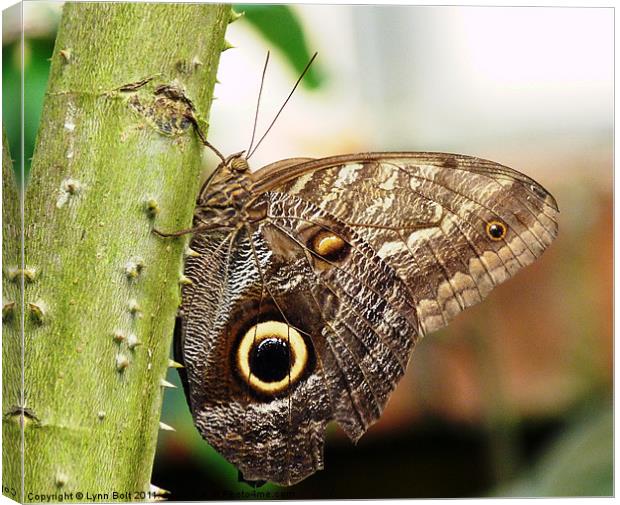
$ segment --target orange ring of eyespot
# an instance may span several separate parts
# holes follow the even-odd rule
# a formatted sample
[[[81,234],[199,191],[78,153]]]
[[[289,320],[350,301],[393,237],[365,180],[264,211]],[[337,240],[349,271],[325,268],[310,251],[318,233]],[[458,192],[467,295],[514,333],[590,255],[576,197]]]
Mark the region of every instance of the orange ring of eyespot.
[[[306,343],[297,330],[282,322],[276,321],[267,321],[251,327],[242,338],[236,353],[236,361],[239,372],[244,381],[259,393],[273,395],[282,392],[299,379],[305,369],[308,359],[308,353]],[[292,357],[292,365],[288,375],[279,381],[265,382],[251,373],[250,364],[250,353],[254,345],[268,338],[276,338],[288,342]]]
[[[499,241],[505,238],[507,231],[507,226],[502,222],[497,220],[493,220],[486,224],[486,233],[489,239],[495,241]],[[501,236],[497,237],[493,236],[490,231],[492,226],[496,225],[500,227],[502,231]]]

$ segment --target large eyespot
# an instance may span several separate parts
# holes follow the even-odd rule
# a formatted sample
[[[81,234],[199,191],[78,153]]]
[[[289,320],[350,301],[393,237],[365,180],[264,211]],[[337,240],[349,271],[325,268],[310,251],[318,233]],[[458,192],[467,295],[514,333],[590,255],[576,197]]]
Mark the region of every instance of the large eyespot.
[[[506,235],[507,231],[507,226],[503,223],[499,221],[496,220],[486,223],[486,231],[487,235],[491,240],[495,241],[499,241],[503,239]]]
[[[284,391],[301,377],[308,363],[308,351],[306,343],[298,331],[283,322],[275,321],[266,321],[251,327],[243,336],[237,349],[236,360],[238,371],[242,379],[257,392],[266,395],[273,395]]]
[[[343,238],[331,231],[322,229],[311,238],[309,246],[316,254],[330,261],[337,261],[343,259],[349,249],[349,246]]]

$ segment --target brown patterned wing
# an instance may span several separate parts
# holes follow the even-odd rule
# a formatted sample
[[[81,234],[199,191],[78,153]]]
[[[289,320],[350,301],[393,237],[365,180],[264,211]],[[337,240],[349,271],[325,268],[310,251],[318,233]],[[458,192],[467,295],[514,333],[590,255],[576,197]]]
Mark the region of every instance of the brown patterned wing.
[[[240,468],[246,480],[268,480],[288,486],[323,468],[324,427],[334,419],[352,439],[357,440],[380,415],[389,396],[405,370],[417,330],[414,310],[404,284],[353,230],[313,204],[283,194],[271,193],[263,195],[272,210],[270,216],[257,224],[232,233],[216,232],[196,236],[190,246],[202,256],[188,258],[185,273],[193,282],[183,290],[180,336],[180,352],[186,368],[189,400],[196,427],[215,449]],[[276,357],[268,360],[271,376],[252,364],[251,352],[258,348],[265,331],[294,352],[293,365],[278,376],[279,363]],[[329,244],[330,237],[346,237],[346,243]]]
[[[313,204],[345,223],[364,239],[377,256],[391,266],[412,295],[420,334],[428,333],[444,326],[463,309],[481,301],[493,288],[539,257],[557,235],[557,205],[554,199],[542,186],[523,174],[493,162],[468,156],[437,153],[373,153],[336,157],[304,163],[286,171],[257,172],[258,187],[263,191],[281,193]]]
[[[196,426],[213,447],[241,469],[245,478],[291,485],[323,467],[324,427],[333,419],[356,441],[379,416],[407,365],[417,337],[444,325],[462,309],[481,300],[494,287],[540,255],[557,234],[557,207],[552,197],[534,181],[515,171],[487,161],[455,155],[402,153],[359,155],[293,163],[282,162],[253,174],[255,197],[247,210],[255,218],[236,229],[197,234],[190,244],[201,256],[188,258],[185,273],[194,283],[184,287],[180,324],[180,353],[186,366],[189,401]]]

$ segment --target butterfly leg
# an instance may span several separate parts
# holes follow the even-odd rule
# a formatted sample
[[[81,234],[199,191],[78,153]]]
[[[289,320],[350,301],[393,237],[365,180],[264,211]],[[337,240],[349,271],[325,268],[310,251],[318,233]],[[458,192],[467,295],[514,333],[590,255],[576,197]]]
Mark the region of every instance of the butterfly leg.
[[[163,238],[177,237],[185,235],[190,233],[194,233],[199,227],[193,227],[195,228],[186,229],[176,232],[169,233],[163,232],[160,231],[154,228],[152,229],[153,233]]]

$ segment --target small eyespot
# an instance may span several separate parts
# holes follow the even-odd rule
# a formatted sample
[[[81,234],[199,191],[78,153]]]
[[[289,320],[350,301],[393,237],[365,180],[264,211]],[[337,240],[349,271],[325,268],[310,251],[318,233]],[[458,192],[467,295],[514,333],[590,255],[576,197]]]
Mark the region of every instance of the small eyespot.
[[[267,395],[274,395],[285,390],[299,379],[306,368],[308,361],[308,351],[306,343],[298,331],[284,323],[276,321],[267,321],[251,327],[242,338],[236,353],[236,361],[238,372],[243,381],[259,393]]]
[[[317,254],[322,257],[329,260],[339,260],[343,258],[349,248],[348,244],[340,236],[330,231],[322,230],[311,239],[310,244],[311,249]]]
[[[505,224],[499,221],[492,221],[486,224],[486,231],[487,235],[491,240],[496,241],[500,241],[505,237],[507,232],[507,228]]]

